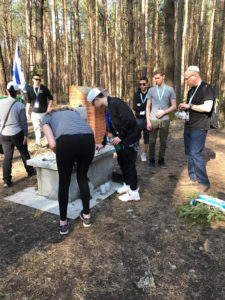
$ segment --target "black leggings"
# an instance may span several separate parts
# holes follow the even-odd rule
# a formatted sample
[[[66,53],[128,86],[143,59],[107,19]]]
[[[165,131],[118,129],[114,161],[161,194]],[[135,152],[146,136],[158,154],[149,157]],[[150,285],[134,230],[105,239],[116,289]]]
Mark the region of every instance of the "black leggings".
[[[84,214],[89,214],[89,207],[90,197],[87,174],[90,165],[94,157],[95,149],[95,145],[94,136],[91,134],[77,134],[73,135],[63,135],[57,139],[56,144],[56,157],[59,176],[59,182],[58,197],[60,213],[60,220],[65,221],[67,218],[67,211],[68,201],[69,189],[71,178],[72,171],[75,161],[77,164],[77,180],[80,191]]]

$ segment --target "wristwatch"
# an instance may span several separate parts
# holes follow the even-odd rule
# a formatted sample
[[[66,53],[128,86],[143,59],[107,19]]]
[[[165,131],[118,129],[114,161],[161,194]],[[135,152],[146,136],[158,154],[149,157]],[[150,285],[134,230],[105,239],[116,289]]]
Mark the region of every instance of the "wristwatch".
[[[194,104],[191,103],[190,105],[189,103],[190,109],[192,108]]]

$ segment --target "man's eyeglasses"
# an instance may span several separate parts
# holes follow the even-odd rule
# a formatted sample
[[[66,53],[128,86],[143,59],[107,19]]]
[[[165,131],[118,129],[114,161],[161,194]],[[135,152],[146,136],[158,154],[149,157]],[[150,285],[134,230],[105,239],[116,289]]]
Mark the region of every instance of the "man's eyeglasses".
[[[139,86],[146,86],[146,83],[139,83]]]
[[[188,77],[183,79],[186,81],[193,76],[195,75],[191,75]]]
[[[34,78],[35,81],[41,81],[41,79],[39,78]]]

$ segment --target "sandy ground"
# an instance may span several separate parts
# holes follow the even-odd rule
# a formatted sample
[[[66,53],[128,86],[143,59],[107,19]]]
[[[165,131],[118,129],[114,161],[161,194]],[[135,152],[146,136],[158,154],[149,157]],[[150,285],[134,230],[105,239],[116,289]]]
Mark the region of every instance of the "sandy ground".
[[[80,220],[71,221],[71,233],[66,237],[59,236],[57,228],[58,220],[56,216],[6,201],[3,198],[27,187],[36,185],[36,178],[27,178],[21,160],[15,151],[13,167],[13,177],[14,185],[9,188],[0,187],[0,298],[13,300],[18,299],[26,300],[35,299],[127,299],[179,299],[225,299],[224,278],[225,274],[224,261],[224,250],[225,228],[223,223],[214,223],[206,227],[200,227],[188,228],[184,222],[176,216],[175,211],[176,207],[187,203],[194,191],[191,187],[187,187],[182,184],[188,180],[186,160],[184,154],[182,121],[172,121],[166,156],[167,169],[163,170],[156,167],[153,173],[147,167],[147,163],[142,163],[138,158],[137,165],[141,198],[141,202],[125,203],[119,201],[116,194],[107,199],[91,211],[94,224],[89,228],[84,228]],[[225,146],[225,130],[211,131],[208,135],[204,156],[207,162],[207,169],[211,183],[211,187],[208,193],[225,200],[224,172],[225,168],[224,152]],[[151,287],[145,290],[137,288],[136,283],[147,274],[152,281]],[[34,141],[32,134],[29,143],[30,153],[32,157],[45,153],[47,148],[37,150],[33,147]],[[2,179],[2,170],[0,174]]]

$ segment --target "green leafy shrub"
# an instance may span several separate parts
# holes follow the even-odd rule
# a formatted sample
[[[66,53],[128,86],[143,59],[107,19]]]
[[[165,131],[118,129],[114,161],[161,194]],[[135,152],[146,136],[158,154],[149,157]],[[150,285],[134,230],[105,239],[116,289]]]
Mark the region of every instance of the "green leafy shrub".
[[[202,203],[197,202],[196,201],[194,205],[182,206],[176,209],[176,213],[179,217],[184,219],[184,221],[189,225],[187,226],[191,227],[195,225],[205,225],[211,222],[212,221],[225,221],[225,216],[221,210],[217,208],[211,207],[208,206]]]

